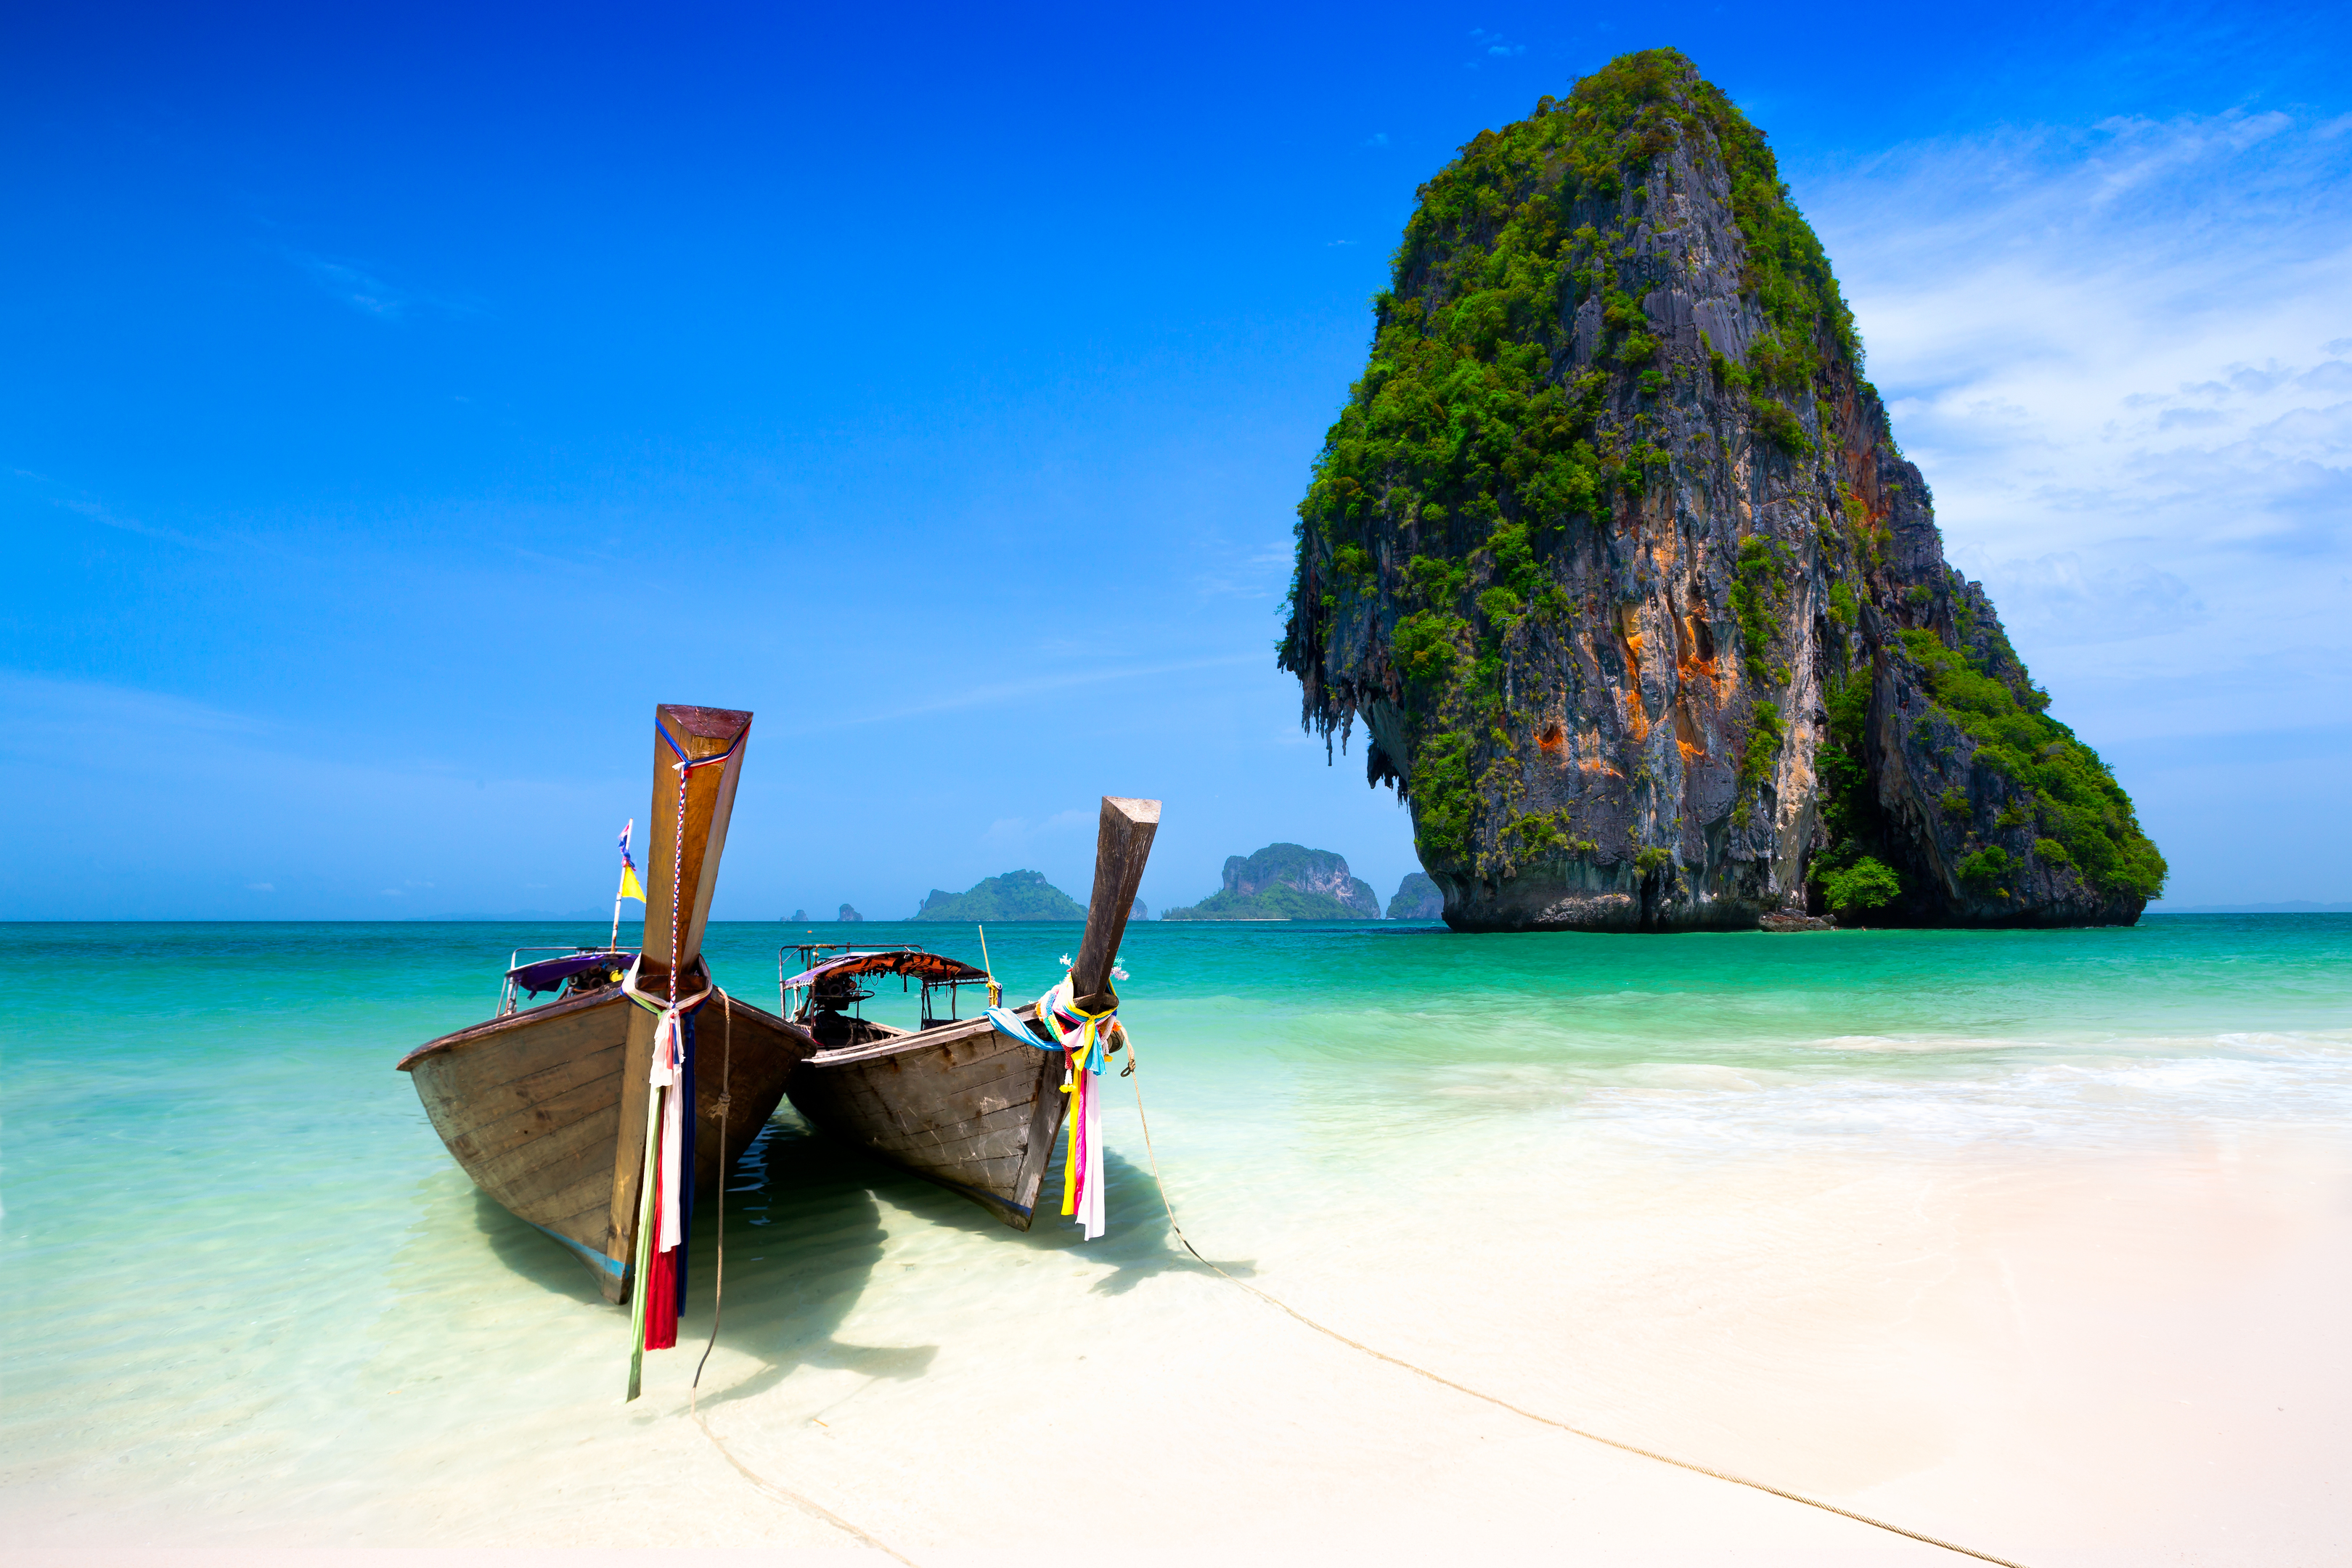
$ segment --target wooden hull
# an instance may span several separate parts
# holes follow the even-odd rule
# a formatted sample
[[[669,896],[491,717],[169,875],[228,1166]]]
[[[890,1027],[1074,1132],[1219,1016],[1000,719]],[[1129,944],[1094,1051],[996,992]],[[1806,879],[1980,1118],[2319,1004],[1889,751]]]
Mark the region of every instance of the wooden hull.
[[[430,1041],[402,1060],[435,1127],[466,1173],[509,1211],[561,1241],[587,1265],[608,1300],[626,1300],[634,1255],[634,1200],[643,1147],[644,1088],[628,1099],[639,1124],[625,1130],[623,1112],[632,1016],[647,1016],[615,990],[515,1014]],[[735,1001],[730,1016],[715,996],[696,1016],[695,1191],[706,1194],[775,1111],[793,1068],[813,1047],[807,1035],[765,1011]],[[724,1061],[730,1094],[723,1126],[719,1110]],[[632,1201],[615,1205],[615,1193],[625,1189]]]
[[[1030,1230],[1069,1100],[1060,1089],[1068,1059],[1064,1050],[1040,1048],[998,1032],[984,1016],[908,1033],[818,1008],[814,991],[801,1015],[817,1032],[788,1023],[813,1048],[786,1083],[793,1102],[813,1123],[974,1201],[1016,1230]],[[1077,961],[1068,971],[1074,996],[1096,1016],[1117,1003],[1108,983],[1161,813],[1158,801],[1104,796],[1101,805],[1094,879]],[[1034,1004],[1016,1010],[1024,1024],[1036,1016]]]
[[[983,1017],[909,1033],[860,1022],[854,1037],[824,1050],[817,1037],[797,1024],[783,1025],[804,1042],[809,1053],[793,1071],[784,1086],[793,1104],[816,1126],[971,1200],[1016,1230],[1029,1230],[1068,1101],[1061,1090],[1064,1053],[1035,1048],[997,1033]]]

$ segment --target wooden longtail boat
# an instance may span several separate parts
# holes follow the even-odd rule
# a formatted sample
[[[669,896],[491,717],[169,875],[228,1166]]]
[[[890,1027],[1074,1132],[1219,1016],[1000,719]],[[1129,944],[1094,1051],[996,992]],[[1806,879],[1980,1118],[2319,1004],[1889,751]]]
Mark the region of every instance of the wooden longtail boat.
[[[984,972],[910,947],[845,954],[795,976],[803,985],[780,984],[780,1008],[809,1052],[785,1083],[791,1100],[813,1124],[971,1200],[1016,1230],[1028,1230],[1066,1112],[1063,1052],[1034,1047],[998,1032],[986,1018],[934,1020],[929,1016],[930,991],[986,979]],[[1080,1004],[1094,1013],[1111,1004],[1110,975],[1160,819],[1160,801],[1103,798],[1097,858],[1085,931],[1071,974]],[[842,1011],[857,1001],[856,977],[887,973],[925,982],[924,1025],[914,1031],[893,1027]],[[1025,1024],[1035,1016],[1033,1002],[1016,1010]],[[790,994],[803,989],[807,995],[795,1007]]]
[[[437,1132],[468,1176],[510,1212],[564,1244],[589,1267],[607,1300],[626,1300],[632,1282],[656,1016],[626,996],[622,981],[634,962],[640,994],[661,1001],[668,996],[675,922],[681,998],[710,984],[700,952],[752,714],[665,704],[656,708],[651,841],[647,847],[645,952],[588,951],[510,967],[498,1017],[423,1044],[402,1060]],[[693,1180],[706,1193],[774,1112],[791,1068],[809,1051],[806,1036],[764,1010],[713,995],[697,1014]],[[687,772],[683,831],[679,833],[679,763],[725,757]],[[541,1005],[518,1007],[521,995],[561,988],[561,996]]]

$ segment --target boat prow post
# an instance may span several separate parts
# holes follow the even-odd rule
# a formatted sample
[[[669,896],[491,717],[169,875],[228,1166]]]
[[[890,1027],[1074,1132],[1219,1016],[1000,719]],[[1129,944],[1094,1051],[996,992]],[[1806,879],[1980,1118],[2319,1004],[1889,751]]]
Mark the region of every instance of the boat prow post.
[[[635,984],[642,994],[660,999],[674,994],[682,999],[710,983],[698,962],[753,715],[747,711],[664,703],[656,707],[647,862],[646,927]],[[631,1008],[622,1062],[621,1103],[606,1239],[608,1293],[614,1300],[634,1268],[656,1015],[638,1005]]]

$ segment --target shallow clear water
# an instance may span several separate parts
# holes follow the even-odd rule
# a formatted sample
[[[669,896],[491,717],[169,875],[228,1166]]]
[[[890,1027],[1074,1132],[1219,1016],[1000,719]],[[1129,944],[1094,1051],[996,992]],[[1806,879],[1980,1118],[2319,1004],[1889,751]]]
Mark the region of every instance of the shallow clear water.
[[[1571,1149],[1598,1181],[1614,1161],[1732,1161],[1755,1151],[2088,1150],[2269,1128],[2352,1128],[2352,917],[2157,917],[2130,931],[1465,938],[1438,929],[1151,923],[1129,931],[1125,1015],[1138,1041],[1165,1180],[1193,1229],[1229,1240],[1263,1274],[1318,1259],[1318,1289],[1347,1294],[1346,1247],[1377,1239],[1413,1201],[1474,1164]],[[602,939],[584,924],[14,925],[18,1010],[0,1068],[7,1360],[0,1479],[66,1499],[114,1491],[352,1521],[348,1540],[402,1539],[381,1495],[425,1465],[418,1445],[459,1413],[415,1402],[419,1385],[469,1383],[467,1414],[567,1410],[613,1380],[622,1333],[576,1262],[475,1193],[446,1155],[394,1061],[414,1044],[488,1016],[509,948]],[[1108,1298],[1178,1266],[1129,1109],[1112,1121],[1111,1237],[1087,1251],[1057,1223],[1015,1237],[960,1201],[814,1138],[786,1110],[730,1181],[728,1350],[739,1394],[815,1365],[911,1376],[892,1356],[952,1355],[942,1304],[1019,1310],[1027,1263],[1065,1252]],[[721,985],[772,1009],[777,925],[717,924],[705,949]],[[1014,1001],[1045,989],[1076,926],[999,926],[990,952]],[[875,923],[818,934],[919,942],[976,960],[968,929]],[[919,1298],[935,1345],[906,1352],[847,1344],[845,1324],[871,1340]],[[911,1020],[915,999],[887,992],[868,1012]]]

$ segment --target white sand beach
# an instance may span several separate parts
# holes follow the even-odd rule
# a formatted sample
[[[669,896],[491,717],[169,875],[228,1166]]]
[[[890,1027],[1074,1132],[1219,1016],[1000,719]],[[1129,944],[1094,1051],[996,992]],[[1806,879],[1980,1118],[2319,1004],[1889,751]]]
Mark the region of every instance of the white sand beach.
[[[7,1529],[16,1552],[59,1563],[245,1562],[275,1550],[325,1563],[368,1546],[521,1564],[562,1546],[566,1563],[691,1546],[698,1562],[861,1559],[978,1567],[1089,1552],[1117,1562],[1507,1560],[1770,1563],[1964,1562],[1947,1551],[1570,1435],[1370,1359],[1172,1255],[1133,1168],[1114,1190],[1115,1236],[1087,1250],[1047,1232],[1020,1238],[915,1183],[886,1184],[874,1200],[866,1275],[836,1319],[822,1270],[798,1279],[789,1301],[735,1297],[737,1328],[779,1327],[787,1354],[763,1362],[722,1340],[690,1415],[691,1350],[650,1357],[647,1398],[618,1404],[624,1336],[610,1309],[457,1277],[467,1260],[414,1259],[414,1305],[447,1315],[441,1333],[404,1329],[338,1397],[304,1398],[299,1357],[271,1371],[283,1401],[170,1462],[58,1464],[10,1488]],[[1339,1331],[1533,1412],[2029,1564],[2324,1564],[2352,1557],[2343,1455],[2352,1449],[2352,1362],[2339,1323],[2352,1273],[2352,1151],[2337,1137],[2286,1131],[2077,1154],[1987,1145],[1690,1158],[1619,1139],[1542,1140],[1453,1149],[1437,1164],[1391,1162],[1348,1190],[1208,1192],[1170,1172],[1189,1230],[1208,1255]],[[739,1282],[774,1231],[734,1230]],[[1402,1151],[1438,1158],[1446,1140],[1421,1134]],[[454,1172],[436,1202],[471,1204]],[[1164,1159],[1187,1139],[1158,1128]]]

